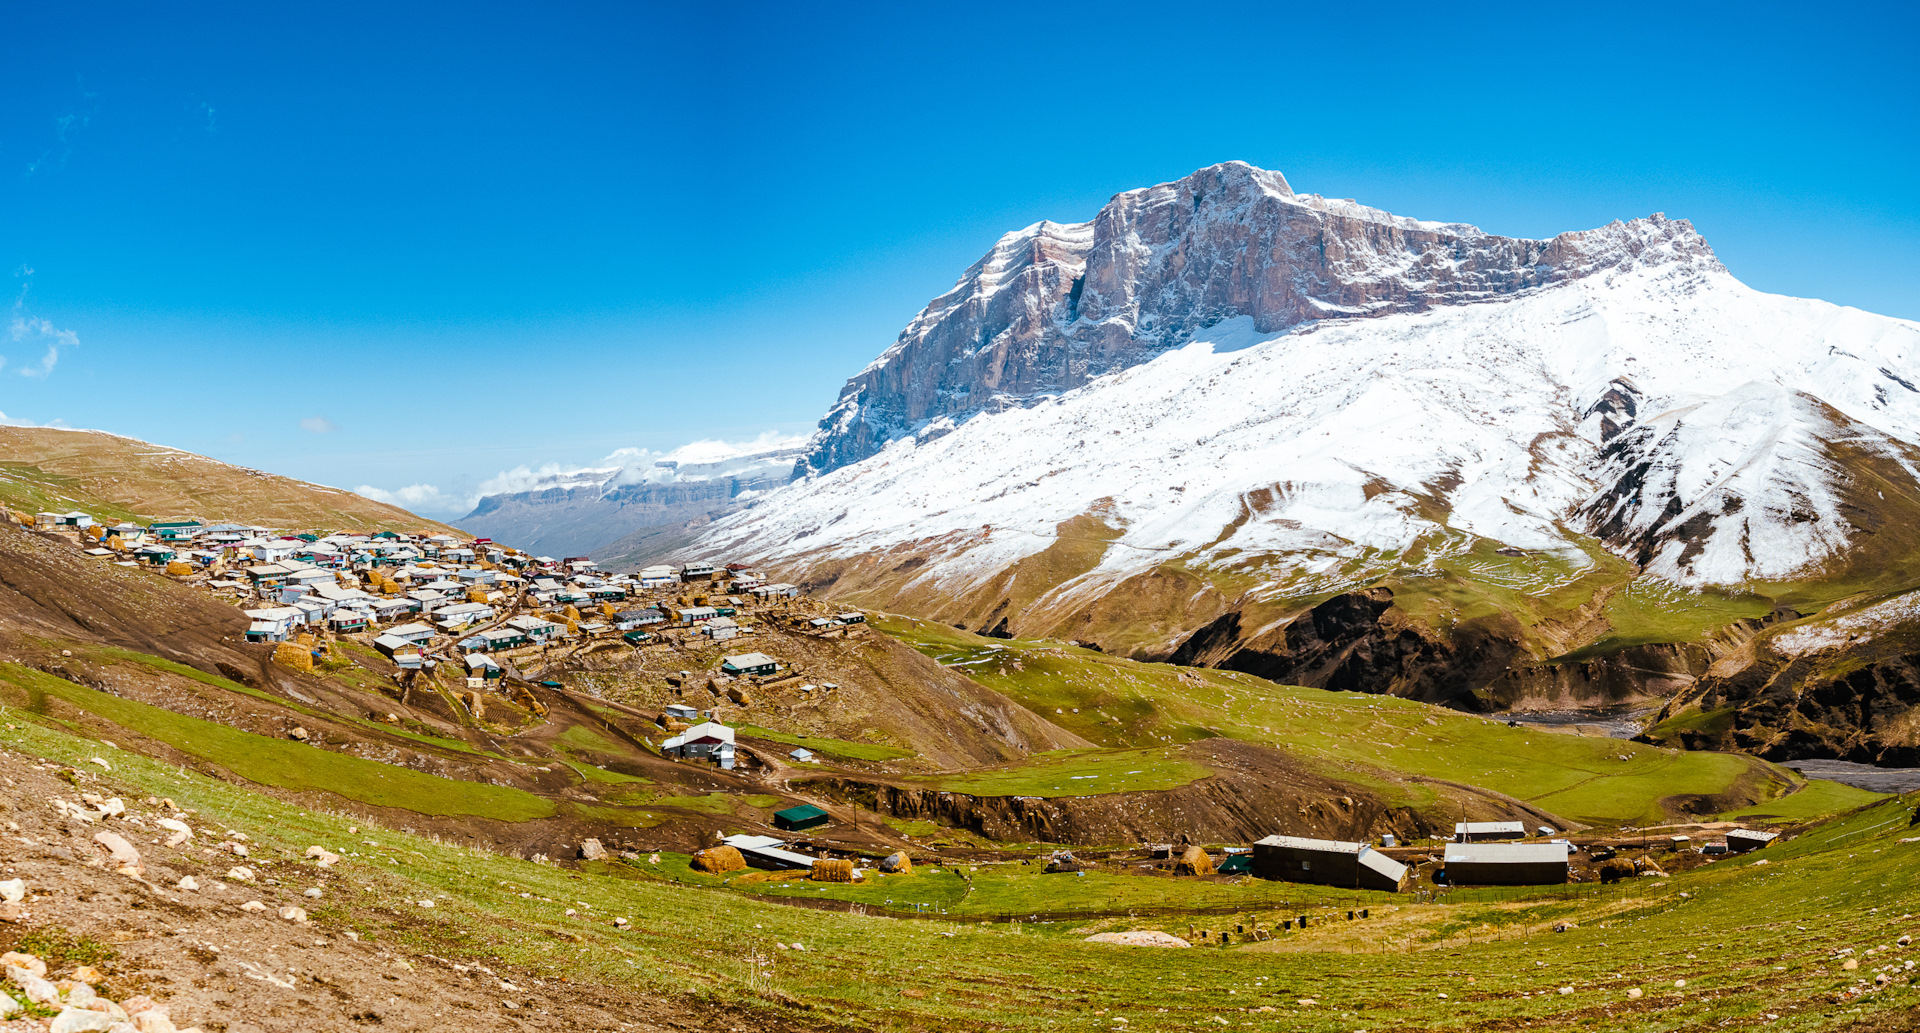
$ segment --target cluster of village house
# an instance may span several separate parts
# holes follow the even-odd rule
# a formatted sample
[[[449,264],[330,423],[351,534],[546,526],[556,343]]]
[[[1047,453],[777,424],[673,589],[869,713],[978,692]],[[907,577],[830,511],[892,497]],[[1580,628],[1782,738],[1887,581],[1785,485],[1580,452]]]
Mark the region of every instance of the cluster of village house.
[[[735,618],[747,600],[762,603],[799,596],[796,585],[769,582],[740,564],[655,566],[630,574],[606,574],[590,559],[531,556],[486,539],[393,533],[286,534],[256,526],[186,520],[104,526],[83,512],[36,514],[36,528],[77,532],[88,555],[123,564],[159,567],[241,601],[248,620],[248,641],[279,643],[310,629],[365,636],[404,671],[430,665],[434,641],[451,643],[471,677],[481,683],[502,676],[499,654],[572,640],[618,637],[639,646],[670,625],[721,643],[750,630]],[[667,744],[670,752],[733,766],[731,730],[707,721]],[[779,662],[759,652],[726,657],[719,670],[732,678],[774,675]],[[814,629],[865,621],[858,612],[808,620]],[[557,614],[593,614],[559,621],[525,612],[496,620],[501,612],[540,609]],[[699,606],[663,599],[674,590],[698,591]]]
[[[33,522],[41,529],[74,531],[93,544],[85,553],[120,563],[163,567],[173,574],[203,575],[207,587],[259,604],[247,609],[249,641],[284,642],[304,628],[372,634],[372,644],[403,668],[420,668],[436,635],[456,641],[472,684],[482,684],[502,673],[494,654],[575,638],[617,635],[637,646],[652,640],[657,626],[673,625],[726,642],[745,630],[734,618],[745,597],[766,602],[800,595],[792,584],[769,583],[741,565],[652,566],[630,575],[608,575],[588,558],[533,557],[484,539],[389,532],[284,535],[261,527],[181,521],[101,526],[85,513],[38,513]],[[1393,892],[1406,889],[1410,869],[1369,844],[1274,835],[1228,854],[1226,866],[1266,878]],[[1564,838],[1524,843],[1530,832],[1521,822],[1461,822],[1445,852],[1445,878],[1458,884],[1497,885],[1555,884],[1567,881],[1574,847]],[[662,753],[733,769],[736,759],[735,730],[693,706],[669,704],[661,719],[679,732],[661,744]],[[790,867],[814,861],[771,836],[735,836],[727,841],[760,865]],[[726,656],[719,673],[736,679],[775,676],[780,664],[761,652]],[[1775,833],[1737,829],[1699,849],[1708,854],[1739,853],[1768,845]],[[687,585],[729,593],[701,605],[635,601]],[[502,606],[528,606],[596,613],[600,619],[559,621],[526,614],[493,621]],[[781,828],[794,832],[825,823],[829,816],[816,808],[794,808],[775,817]],[[815,630],[865,621],[855,612],[807,620]],[[789,755],[798,762],[812,762],[812,752],[800,747]],[[1681,848],[1688,837],[1675,835],[1667,845]],[[461,638],[462,631],[483,625],[487,628]]]

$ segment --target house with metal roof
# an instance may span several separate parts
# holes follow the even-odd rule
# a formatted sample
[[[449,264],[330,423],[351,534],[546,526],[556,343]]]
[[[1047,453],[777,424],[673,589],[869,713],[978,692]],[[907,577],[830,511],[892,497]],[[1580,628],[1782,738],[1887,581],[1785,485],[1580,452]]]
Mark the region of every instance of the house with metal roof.
[[[1251,866],[1252,873],[1261,878],[1353,888],[1397,892],[1405,887],[1409,868],[1363,843],[1273,835],[1254,842]]]
[[[1520,821],[1506,821],[1502,822],[1456,822],[1454,833],[1454,842],[1482,842],[1525,838],[1527,832],[1524,823]]]
[[[690,759],[710,759],[726,770],[734,767],[735,747],[734,729],[710,720],[694,726],[682,733],[666,740],[661,745],[661,754]]]
[[[821,826],[829,823],[831,818],[827,811],[813,805],[798,805],[774,813],[773,818],[775,827],[787,831],[800,831]]]
[[[1743,853],[1764,847],[1773,841],[1778,837],[1778,833],[1757,830],[1733,829],[1726,833],[1726,842],[1728,853]]]
[[[1550,843],[1465,843],[1449,845],[1444,854],[1444,870],[1447,883],[1454,885],[1542,885],[1565,883],[1568,876],[1568,853],[1564,844]]]
[[[770,675],[776,672],[778,663],[775,659],[762,653],[755,652],[725,658],[721,666],[723,672],[737,676],[747,675],[760,676]]]
[[[769,836],[733,835],[722,838],[722,843],[740,851],[744,859],[752,866],[765,869],[807,869],[811,867],[815,858],[785,849],[786,841]]]

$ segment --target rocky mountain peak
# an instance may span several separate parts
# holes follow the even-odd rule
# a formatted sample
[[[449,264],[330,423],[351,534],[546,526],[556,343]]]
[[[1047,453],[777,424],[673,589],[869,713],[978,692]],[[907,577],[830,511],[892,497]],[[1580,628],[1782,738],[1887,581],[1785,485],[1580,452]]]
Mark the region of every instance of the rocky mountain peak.
[[[1005,236],[947,292],[929,304],[884,353],[847,383],[798,473],[824,473],[874,455],[894,439],[936,437],[975,415],[1030,405],[1183,345],[1198,331],[1244,315],[1266,334],[1317,320],[1360,318],[1489,300],[1611,269],[1670,264],[1686,269],[1722,271],[1710,248],[1688,222],[1658,215],[1540,240],[1501,237],[1466,224],[1429,222],[1398,216],[1353,201],[1296,193],[1282,174],[1235,161],[1211,166],[1176,181],[1117,194],[1087,223],[1040,222]]]

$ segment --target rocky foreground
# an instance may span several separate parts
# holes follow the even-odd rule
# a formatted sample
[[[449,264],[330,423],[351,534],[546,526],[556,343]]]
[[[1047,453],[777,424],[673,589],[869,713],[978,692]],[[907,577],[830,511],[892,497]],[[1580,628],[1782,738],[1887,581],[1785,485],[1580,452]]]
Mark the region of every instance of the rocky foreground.
[[[104,757],[74,769],[0,749],[0,941],[6,978],[0,1032],[227,1033],[372,1028],[387,1030],[658,1029],[666,1004],[637,1015],[598,988],[541,979],[477,960],[465,962],[362,939],[348,926],[352,908],[380,907],[431,915],[434,900],[390,900],[367,860],[351,857],[360,844],[315,844],[304,852],[260,845],[260,833],[209,822],[165,799],[132,796]]]

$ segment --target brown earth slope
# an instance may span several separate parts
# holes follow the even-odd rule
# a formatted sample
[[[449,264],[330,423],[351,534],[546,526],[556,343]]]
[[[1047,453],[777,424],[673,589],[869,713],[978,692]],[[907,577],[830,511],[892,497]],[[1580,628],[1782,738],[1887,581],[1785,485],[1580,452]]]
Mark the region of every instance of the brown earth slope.
[[[0,503],[27,511],[81,509],[103,518],[147,520],[193,517],[208,521],[230,521],[284,529],[347,529],[452,532],[456,529],[347,491],[227,464],[195,454],[101,432],[0,426]]]

